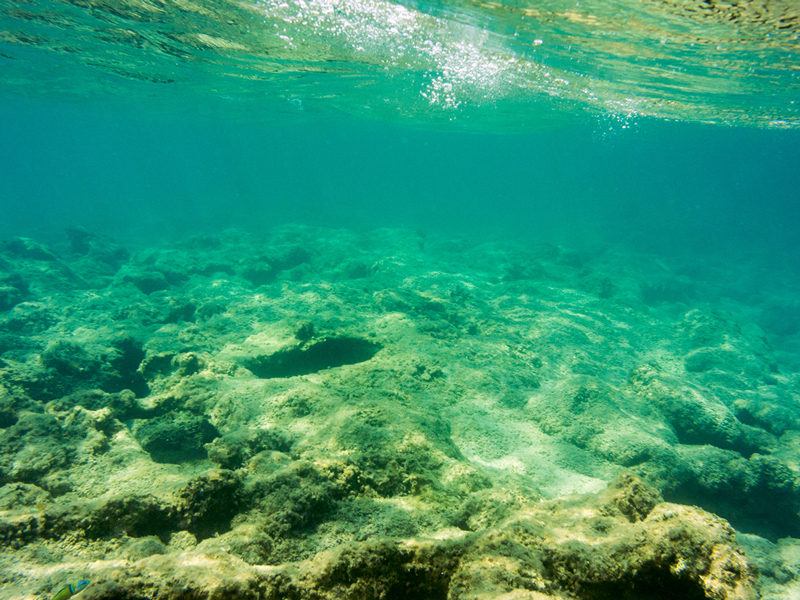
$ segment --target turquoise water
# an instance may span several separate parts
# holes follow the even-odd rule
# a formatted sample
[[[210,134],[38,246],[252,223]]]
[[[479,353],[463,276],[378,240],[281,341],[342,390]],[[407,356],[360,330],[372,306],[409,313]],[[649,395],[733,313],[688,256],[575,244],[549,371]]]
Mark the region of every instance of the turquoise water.
[[[115,2],[8,2],[0,12],[0,91],[3,131],[0,152],[1,235],[53,236],[66,225],[79,224],[120,235],[144,233],[162,236],[229,226],[264,227],[289,221],[350,227],[405,226],[462,231],[486,231],[565,240],[607,235],[644,238],[650,245],[702,245],[781,242],[794,249],[800,174],[798,12],[794,3],[597,2],[476,3],[303,2],[173,2],[144,0]]]
[[[510,235],[524,239],[569,243],[622,238],[651,250],[723,250],[744,243],[794,252],[799,240],[800,145],[797,131],[665,122],[651,118],[638,120],[624,129],[608,118],[595,118],[541,132],[518,134],[458,131],[369,120],[331,112],[304,119],[286,111],[267,115],[270,119],[251,122],[200,96],[197,103],[180,110],[154,99],[91,98],[64,103],[52,98],[28,98],[6,94],[2,106],[6,115],[0,155],[3,215],[0,236],[26,235],[47,241],[63,237],[64,226],[80,225],[124,239],[143,235],[171,239],[191,233],[230,227],[260,230],[288,222],[355,228],[398,226],[427,230]]]
[[[784,599],[800,595],[800,20],[798,0],[451,0],[1,0],[0,13],[0,538],[0,598],[41,599],[89,576],[91,597],[183,597],[205,587],[209,597],[238,597],[230,581],[273,597],[319,598],[339,584],[389,598],[529,597],[530,589],[576,598],[721,598]],[[427,580],[371,543],[384,538],[407,554],[416,542],[474,557],[445,563],[418,555]],[[730,521],[754,571],[716,557],[734,538],[728,527],[698,516],[694,505]],[[375,577],[354,575],[345,551],[341,569],[329,551],[352,544],[376,560]],[[222,556],[217,581],[185,582],[182,567],[205,565]],[[142,578],[123,577],[119,561],[142,561]],[[622,566],[597,568],[603,552]],[[502,551],[526,546],[512,561]]]
[[[800,174],[798,12],[794,3],[597,2],[479,3],[301,2],[142,2],[8,2],[0,11],[0,70],[2,235],[52,235],[65,224],[82,224],[120,235],[138,228],[164,236],[217,226],[266,226],[288,221],[371,227],[385,225],[503,231],[549,237],[646,232],[648,241],[670,228],[669,238],[688,236],[685,243],[780,240],[793,247]]]

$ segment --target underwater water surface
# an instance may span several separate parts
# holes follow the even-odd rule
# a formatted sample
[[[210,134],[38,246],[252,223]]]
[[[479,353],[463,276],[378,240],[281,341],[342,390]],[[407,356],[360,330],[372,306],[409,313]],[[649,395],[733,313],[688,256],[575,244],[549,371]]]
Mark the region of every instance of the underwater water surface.
[[[525,0],[428,2],[369,0],[7,0],[0,3],[0,542],[0,598],[51,598],[65,589],[79,598],[179,598],[187,587],[198,597],[459,600],[483,598],[644,598],[785,599],[800,595],[800,7],[791,0]]]

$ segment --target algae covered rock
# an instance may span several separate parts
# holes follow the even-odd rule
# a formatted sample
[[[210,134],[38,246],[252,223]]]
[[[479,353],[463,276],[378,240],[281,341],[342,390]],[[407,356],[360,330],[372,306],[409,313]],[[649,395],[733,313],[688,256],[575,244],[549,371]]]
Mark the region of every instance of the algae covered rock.
[[[147,386],[137,368],[145,356],[140,344],[130,338],[123,338],[102,346],[94,344],[90,352],[80,344],[65,340],[59,340],[49,344],[39,357],[43,371],[24,383],[31,394],[43,399],[55,399],[81,389],[99,389],[111,393],[129,389],[138,395],[147,395]]]
[[[611,484],[604,494],[609,498],[606,505],[607,510],[620,512],[632,522],[642,521],[651,513],[654,507],[662,501],[660,494],[653,488],[631,474],[625,473]]]
[[[3,319],[2,322],[7,330],[20,335],[33,335],[42,333],[54,325],[59,320],[50,307],[43,303],[30,301],[24,301],[15,305]]]
[[[16,422],[0,431],[0,447],[3,451],[0,455],[0,483],[13,482],[35,483],[47,486],[47,476],[52,473],[68,466],[74,448],[66,441],[62,426],[52,415],[23,411],[15,415]]]
[[[18,237],[6,241],[0,244],[0,249],[10,257],[20,259],[27,259],[37,261],[44,261],[48,262],[57,260],[56,256],[45,246],[29,238]]]
[[[328,231],[295,226],[264,235],[228,231],[128,253],[106,238],[77,228],[45,255],[22,241],[0,248],[1,285],[15,289],[0,319],[0,594],[13,598],[50,597],[68,581],[92,580],[81,598],[364,600],[607,600],[746,600],[756,589],[755,571],[728,524],[773,539],[795,531],[798,510],[797,377],[740,310],[734,294],[723,309],[701,303],[707,284],[656,265],[632,275],[630,254],[447,239],[397,231],[362,232]],[[793,585],[793,545],[760,538],[745,545],[767,571],[772,595]],[[641,286],[655,272],[653,289]],[[668,278],[686,287],[658,284]]]
[[[96,265],[101,265],[106,268],[100,270],[105,274],[112,274],[130,258],[130,251],[115,243],[111,238],[90,231],[81,227],[69,227],[65,230],[70,244],[70,248],[75,254],[88,258]]]
[[[691,474],[689,478],[677,483],[666,491],[669,498],[683,502],[697,502],[719,514],[723,514],[738,526],[772,539],[788,535],[795,536],[800,534],[800,479],[794,470],[777,458],[753,454],[747,459],[735,452],[705,446],[682,448],[680,452]]]
[[[25,295],[19,288],[4,283],[0,283],[0,311],[6,311],[18,304],[24,299]]]
[[[261,452],[268,451],[289,452],[291,448],[291,442],[283,433],[274,430],[252,429],[245,428],[224,435],[215,439],[210,443],[206,445],[209,459],[220,467],[226,469],[236,469],[241,467],[249,460]]]
[[[191,532],[199,541],[230,529],[231,521],[244,505],[242,478],[230,471],[221,470],[193,479],[177,494],[180,499],[181,528]]]
[[[74,410],[74,407],[83,407],[91,411],[98,411],[107,410],[110,417],[115,419],[119,422],[125,422],[135,418],[142,418],[147,415],[148,410],[142,404],[131,390],[125,390],[115,393],[107,393],[99,389],[90,389],[88,390],[81,390],[52,402],[48,405],[57,410]]]
[[[142,446],[157,462],[177,463],[207,458],[207,452],[204,446],[220,436],[218,430],[205,418],[186,411],[175,411],[160,416],[138,422],[134,428],[134,433]]]
[[[721,448],[745,450],[747,444],[742,426],[731,409],[714,397],[688,386],[660,373],[658,369],[650,365],[642,365],[630,373],[629,379],[639,394],[658,407],[674,430],[680,442],[686,444],[699,444],[708,443]]]

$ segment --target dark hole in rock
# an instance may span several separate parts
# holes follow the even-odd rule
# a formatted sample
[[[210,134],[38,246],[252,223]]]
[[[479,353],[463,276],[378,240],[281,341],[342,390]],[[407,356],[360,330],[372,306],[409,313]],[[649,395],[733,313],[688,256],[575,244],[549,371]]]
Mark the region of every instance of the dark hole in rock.
[[[272,282],[277,277],[277,270],[270,264],[265,262],[262,264],[257,264],[249,266],[242,271],[242,277],[250,282],[253,286],[258,287]]]
[[[244,498],[241,480],[232,471],[221,471],[208,476],[202,476],[194,479],[178,493],[183,505],[181,509],[182,522],[186,529],[201,541],[219,533],[223,533],[230,530],[232,520],[241,509]]]
[[[12,411],[0,410],[0,429],[4,429],[15,425],[18,419],[16,414]]]
[[[149,388],[143,376],[138,369],[145,357],[145,353],[141,342],[127,338],[120,341],[117,345],[119,355],[110,361],[117,372],[103,388],[107,392],[113,393],[128,389],[132,390],[138,398],[147,396],[150,392]]]
[[[418,600],[447,600],[450,581],[449,573],[413,566],[404,570],[397,580],[388,589],[385,596],[386,600],[405,600],[411,598]]]
[[[447,600],[451,579],[456,563],[453,556],[436,552],[432,555],[423,555],[387,542],[346,550],[334,561],[326,566],[326,575],[320,586],[329,589],[345,589],[362,591],[358,595],[352,594],[352,598],[380,598],[384,600]]]
[[[313,373],[325,369],[363,362],[372,358],[382,347],[379,343],[353,337],[325,337],[311,343],[305,343],[282,349],[272,354],[259,356],[247,360],[243,365],[260,378],[272,378],[291,377]]]
[[[717,489],[702,486],[692,481],[664,493],[664,499],[668,502],[698,506],[729,521],[734,528],[741,532],[760,536],[774,543],[782,537],[800,537],[800,496],[794,487],[779,480],[771,480],[768,474],[750,471],[749,477],[753,477],[757,473],[759,484],[746,490],[738,489],[729,489],[723,494]],[[731,485],[727,481],[721,485]]]
[[[211,442],[220,435],[214,426],[205,418],[182,411],[174,411],[164,415],[139,422],[135,425],[133,432],[144,450],[148,452],[156,463],[179,463],[207,458],[207,452],[203,445]]]
[[[144,294],[149,295],[154,292],[168,289],[170,284],[167,278],[162,272],[156,271],[150,271],[152,272],[137,273],[125,276],[124,280],[130,282]]]
[[[684,577],[677,576],[669,571],[669,567],[652,564],[647,564],[633,574],[614,581],[582,583],[578,597],[582,600],[674,600],[679,598],[683,600],[707,600],[708,598],[698,581]]]
[[[0,311],[5,311],[9,310],[22,301],[25,295],[25,294],[15,287],[10,285],[6,285],[4,282],[0,282]]]

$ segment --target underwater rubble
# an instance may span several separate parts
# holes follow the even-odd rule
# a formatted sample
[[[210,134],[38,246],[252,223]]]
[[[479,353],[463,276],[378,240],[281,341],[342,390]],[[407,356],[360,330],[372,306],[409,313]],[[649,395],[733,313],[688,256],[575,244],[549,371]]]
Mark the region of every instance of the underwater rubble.
[[[68,584],[89,580],[75,599],[338,599],[433,600],[776,599],[800,592],[800,389],[792,290],[753,290],[750,281],[696,275],[703,265],[670,266],[663,261],[610,246],[578,252],[556,246],[440,237],[402,229],[357,233],[287,225],[264,236],[232,230],[153,247],[126,249],[104,236],[72,227],[61,245],[16,238],[0,244],[0,598],[49,599]]]

